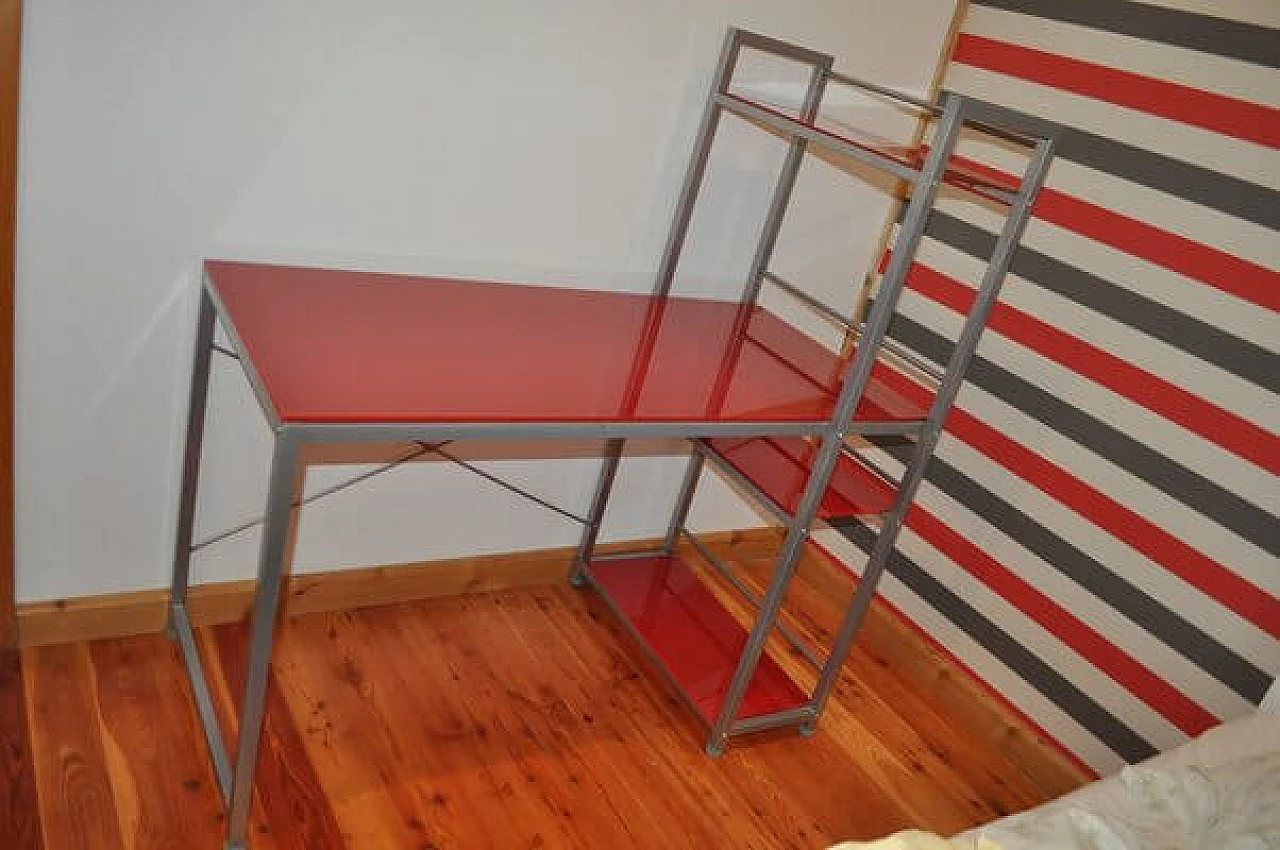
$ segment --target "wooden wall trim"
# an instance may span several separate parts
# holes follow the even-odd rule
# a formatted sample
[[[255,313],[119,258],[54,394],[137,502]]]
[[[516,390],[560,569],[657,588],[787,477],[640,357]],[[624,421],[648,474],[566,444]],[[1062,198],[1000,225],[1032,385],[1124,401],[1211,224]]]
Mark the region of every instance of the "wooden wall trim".
[[[0,0],[0,648],[16,643],[13,500],[13,385],[13,306],[14,302],[19,79],[22,10],[21,0]]]
[[[858,640],[865,651],[936,702],[957,726],[1022,770],[1047,796],[1057,796],[1096,778],[1089,770],[1061,750],[1017,710],[988,692],[982,683],[888,605],[876,599]],[[566,581],[573,547],[556,549],[334,571],[290,577],[283,606],[291,614],[341,610],[414,601],[434,597],[546,585]],[[158,632],[164,628],[167,591],[148,590],[91,597],[24,604],[18,608],[19,630],[23,646],[46,645]],[[239,620],[248,614],[254,586],[252,580],[193,586],[189,601],[189,612],[196,626]],[[726,560],[749,561],[763,569],[782,541],[776,529],[752,529],[705,536],[709,546]],[[809,553],[802,561],[797,577],[839,607],[850,598],[854,578],[838,563]],[[635,542],[600,547],[607,552],[637,546]]]
[[[551,549],[392,565],[352,568],[290,576],[286,583],[284,611],[295,614],[352,609],[407,602],[443,596],[485,592],[549,584],[566,580],[575,546]],[[19,641],[22,646],[40,646],[162,632],[166,618],[167,589],[153,589],[20,604],[17,611]],[[200,626],[234,621],[245,617],[250,609],[255,582],[248,580],[194,585],[187,604],[193,625]],[[770,528],[705,535],[709,545],[727,557],[761,557],[778,546],[778,534]],[[601,552],[660,545],[660,540],[601,545]]]

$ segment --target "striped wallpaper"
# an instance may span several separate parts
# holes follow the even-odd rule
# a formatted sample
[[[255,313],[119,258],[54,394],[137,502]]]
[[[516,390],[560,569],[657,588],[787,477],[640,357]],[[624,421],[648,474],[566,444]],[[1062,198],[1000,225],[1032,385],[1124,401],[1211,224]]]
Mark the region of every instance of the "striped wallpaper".
[[[1280,243],[1280,7],[1276,1],[971,0],[942,85],[1068,124],[1044,192],[890,569],[884,593],[899,608],[1074,754],[1101,773],[1151,755],[1258,705],[1280,670]],[[944,198],[929,225],[894,334],[936,361],[947,357],[1002,218],[999,211],[955,195]],[[957,154],[992,171],[1019,173],[1026,158],[1006,146],[966,136]],[[868,549],[870,533],[855,525],[841,530],[840,547]]]

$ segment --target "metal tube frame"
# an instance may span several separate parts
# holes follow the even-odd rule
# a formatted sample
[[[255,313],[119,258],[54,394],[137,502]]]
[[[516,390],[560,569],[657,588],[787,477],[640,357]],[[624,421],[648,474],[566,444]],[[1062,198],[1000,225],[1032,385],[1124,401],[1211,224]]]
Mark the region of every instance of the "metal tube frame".
[[[243,850],[264,714],[273,638],[295,519],[300,447],[307,442],[407,440],[433,441],[493,437],[555,438],[596,437],[607,439],[604,459],[570,579],[576,584],[591,584],[617,610],[588,570],[627,437],[682,437],[695,442],[661,554],[676,546],[706,456],[732,474],[703,440],[719,436],[814,436],[822,439],[797,510],[791,517],[742,475],[737,479],[786,521],[787,534],[764,596],[748,595],[760,608],[717,718],[711,719],[707,752],[718,754],[730,736],[789,726],[813,730],[891,554],[898,533],[1009,266],[1051,158],[1056,125],[988,103],[947,93],[936,137],[919,172],[854,147],[848,150],[805,124],[732,98],[729,86],[742,47],[763,50],[814,66],[801,116],[811,121],[816,116],[827,79],[859,84],[830,71],[830,56],[733,28],[726,37],[653,291],[662,300],[670,291],[723,108],[788,134],[792,141],[777,184],[743,296],[744,306],[757,297],[806,146],[815,141],[918,183],[907,208],[890,262],[830,420],[800,422],[371,423],[282,423],[210,280],[203,279],[195,342],[169,609],[169,630],[179,644],[222,793],[228,805],[226,850]],[[904,283],[963,123],[1015,134],[1041,134],[978,293],[925,422],[853,422]],[[186,606],[201,451],[207,407],[210,360],[215,349],[236,355],[275,436],[235,760],[226,750]],[[776,625],[784,595],[847,436],[918,435],[917,450],[908,467],[812,697],[805,706],[758,717],[736,717],[768,636]],[[222,316],[230,351],[214,343],[214,326]],[[637,553],[610,553],[606,559],[625,558]]]
[[[175,614],[185,604],[188,590],[200,465],[207,405],[211,355],[213,351],[216,313],[207,282],[200,288],[198,313],[193,355],[192,377],[190,384],[182,477],[175,537],[169,612],[167,630],[172,637],[177,637]]]
[[[625,441],[621,439],[611,439],[606,445],[606,451],[586,525],[571,568],[570,581],[575,586],[584,586],[587,568],[592,558],[609,498],[620,462]]]
[[[742,304],[754,304],[757,300],[762,278],[773,256],[783,221],[808,144],[805,138],[794,135],[789,144],[787,154],[780,171],[753,258],[744,292],[740,300]],[[818,114],[828,75],[834,60],[833,56],[823,55],[814,63],[799,115],[800,121],[811,124]]]
[[[773,577],[730,683],[707,744],[708,754],[721,754],[734,725],[744,695],[776,619],[822,497],[828,485],[847,430],[870,377],[880,340],[884,337],[922,235],[927,214],[933,205],[962,124],[963,101],[955,96],[947,98],[937,136],[925,163],[922,178],[909,204],[890,266],[882,279],[881,292],[867,321],[866,342],[849,364],[845,383],[811,468],[809,480],[788,527],[788,533],[776,563]]]
[[[857,590],[835,639],[828,663],[820,675],[813,697],[814,719],[820,717],[846,657],[892,554],[896,539],[924,475],[925,468],[940,438],[945,419],[960,389],[988,317],[996,301],[1022,234],[1030,218],[1035,198],[1043,184],[1056,142],[1052,136],[1036,143],[1022,181],[1020,195],[1002,228],[974,303],[953,351],[914,454],[900,482],[893,507],[885,518],[860,579]]]
[[[756,609],[760,608],[762,599],[744,580],[734,573],[733,569],[713,552],[686,527],[681,527],[681,533],[704,559],[714,568],[716,572]],[[805,658],[815,669],[820,671],[824,665],[817,652],[789,627],[780,622],[777,626],[779,632],[787,642]]]

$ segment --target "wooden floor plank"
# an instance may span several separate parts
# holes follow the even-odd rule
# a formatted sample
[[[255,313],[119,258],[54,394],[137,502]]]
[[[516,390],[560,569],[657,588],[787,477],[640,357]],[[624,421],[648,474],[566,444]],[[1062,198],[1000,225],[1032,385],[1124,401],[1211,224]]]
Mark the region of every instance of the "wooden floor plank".
[[[118,823],[117,804],[111,786],[100,716],[94,691],[90,656],[86,643],[25,649],[23,656],[23,670],[31,729],[32,748],[45,847],[50,848],[75,848],[79,850],[125,850]]]
[[[404,612],[398,623],[404,639],[416,646],[440,647],[436,662],[449,682],[458,683],[449,697],[478,734],[477,746],[486,774],[495,785],[508,816],[497,839],[519,847],[590,847],[573,816],[572,800],[566,800],[564,787],[570,781],[556,751],[541,744],[529,712],[542,697],[522,691],[517,698],[489,665],[493,663],[488,653],[509,651],[514,641],[494,611],[486,619],[491,631],[486,639],[478,640],[472,629],[476,610],[472,605],[447,605],[422,604]],[[485,608],[492,606],[494,597],[484,597]]]
[[[844,694],[855,688],[862,699],[874,699],[917,733],[921,741],[935,759],[982,802],[980,816],[993,818],[1034,805],[1044,798],[1043,792],[1018,771],[1010,771],[1006,760],[963,733],[961,728],[941,711],[939,704],[909,685],[898,674],[891,659],[860,642],[855,643],[840,684]],[[797,605],[792,609],[801,614],[791,622],[813,640],[828,644],[843,612],[832,599],[803,582],[795,588]],[[836,700],[852,706],[854,700]]]
[[[43,850],[34,767],[23,682],[21,657],[17,650],[0,650],[0,847],[9,850]]]
[[[895,674],[889,659],[856,641],[836,686],[832,706],[846,708],[874,739],[914,771],[938,775],[940,787],[951,789],[953,800],[960,805],[955,818],[964,822],[973,818],[990,819],[1032,806],[1045,795],[1016,770],[1012,772],[1003,756],[984,747],[938,713],[938,706]],[[788,594],[790,603],[783,621],[814,646],[829,647],[856,585],[846,581],[845,599],[832,598],[830,586],[820,591],[807,581],[795,581]],[[771,566],[765,561],[743,562],[745,576],[759,584]],[[783,657],[783,666],[808,684],[806,667],[797,657]]]
[[[415,662],[418,657],[399,633],[384,639],[383,630],[394,627],[397,607],[370,619],[359,612],[333,614],[321,619],[302,617],[289,624],[284,641],[288,663],[295,666],[285,674],[290,700],[306,699],[293,707],[307,709],[306,746],[320,755],[319,777],[353,846],[407,846],[410,840],[432,847],[464,846],[495,824],[501,813],[474,803],[472,797],[498,794],[478,761],[461,760],[456,749],[474,739],[472,726],[438,689],[438,680],[423,666],[407,672],[399,660],[406,655]],[[437,687],[423,688],[427,681],[437,681]]]
[[[549,648],[568,643],[595,667],[590,678],[612,681],[611,691],[595,712],[609,719],[626,718],[633,722],[628,730],[627,746],[646,755],[647,763],[635,779],[665,790],[656,796],[686,805],[675,822],[689,824],[688,830],[700,832],[692,842],[695,846],[788,847],[810,846],[793,828],[786,811],[762,805],[760,800],[741,794],[734,781],[732,758],[712,759],[703,752],[706,730],[657,675],[599,598],[591,593],[561,589],[554,592],[545,608],[562,633],[550,639]]]
[[[1038,801],[1037,790],[996,752],[962,731],[875,652],[855,649],[817,734],[806,740],[789,730],[733,747],[718,760],[704,755],[705,728],[662,682],[597,595],[560,585],[451,598],[348,612],[289,616],[278,629],[250,842],[252,850],[511,847],[544,848],[719,847],[814,850],[848,838],[872,838],[907,826],[952,832]],[[215,849],[220,828],[218,802],[178,656],[163,637],[30,649],[22,660],[33,769],[42,814],[44,848]],[[237,624],[199,631],[215,701],[224,714],[240,694],[248,630]],[[802,610],[789,622],[816,639],[828,636],[838,613],[802,588],[793,595]],[[779,661],[801,681],[812,680],[792,653],[779,652]]]
[[[124,846],[130,850],[211,850],[221,847],[223,816],[222,803],[210,765],[201,746],[203,739],[175,645],[148,637],[94,642],[89,647],[111,782]]]
[[[919,731],[889,705],[876,698],[856,681],[856,669],[846,662],[834,687],[839,697],[830,702],[819,725],[819,734],[835,738],[860,772],[872,779],[871,793],[883,796],[883,806],[869,806],[870,811],[896,808],[912,822],[940,823],[942,832],[957,831],[976,817],[992,815],[962,776],[936,754]],[[770,647],[776,662],[809,693],[816,683],[816,670],[775,634]],[[813,621],[788,616],[783,619],[812,646],[830,646],[831,623],[823,623],[815,630]],[[718,581],[712,586],[724,605],[746,625],[752,621],[755,612],[728,584]],[[843,830],[854,828],[863,837],[882,835],[887,830],[873,819],[860,825],[840,824]],[[795,609],[802,593],[799,582],[793,582],[788,595],[788,612]],[[831,785],[819,782],[805,793],[809,801],[827,792]],[[821,747],[812,757],[826,758],[830,750]],[[810,773],[823,776],[828,771],[816,766]],[[758,578],[762,572],[747,570],[745,575]],[[822,811],[832,810],[831,806],[819,806]],[[830,770],[840,769],[833,763]]]
[[[262,814],[254,829],[255,836],[270,833],[274,846],[282,850],[304,850],[343,846],[342,834],[309,760],[296,723],[281,695],[274,674],[269,677],[264,721],[254,794]],[[209,627],[210,645],[216,648],[215,662],[234,703],[238,706],[247,673],[248,629],[244,623]],[[234,751],[238,731],[230,715],[224,711],[228,747]]]
[[[530,646],[530,624],[544,619],[534,610],[527,595],[499,594],[485,600],[476,600],[447,620],[442,619],[438,627],[447,628],[470,665],[483,668],[490,721],[511,731],[516,745],[510,750],[514,763],[537,785],[549,826],[554,823],[568,845],[590,847],[595,843],[611,846],[632,846],[643,837],[620,816],[607,779],[588,769],[583,753],[589,744],[585,737],[597,732],[581,718],[595,715],[601,707],[583,702],[574,678],[564,675],[564,668],[554,662],[536,638]],[[585,807],[578,804],[583,795],[592,796],[600,805]],[[496,633],[499,640],[488,639]]]
[[[665,847],[689,838],[698,828],[684,810],[687,801],[683,796],[644,794],[643,789],[654,782],[655,761],[635,740],[643,726],[659,716],[649,705],[617,707],[621,690],[635,690],[634,679],[619,678],[615,669],[592,668],[583,657],[580,634],[572,644],[565,641],[554,620],[554,612],[562,608],[559,599],[550,598],[564,590],[542,590],[527,594],[507,594],[497,600],[497,608],[522,650],[526,675],[537,669],[554,681],[560,703],[554,723],[549,723],[546,732],[570,761],[576,776],[588,793],[597,796],[627,834],[622,846],[633,846],[647,839]],[[523,679],[513,678],[512,684],[521,688]]]

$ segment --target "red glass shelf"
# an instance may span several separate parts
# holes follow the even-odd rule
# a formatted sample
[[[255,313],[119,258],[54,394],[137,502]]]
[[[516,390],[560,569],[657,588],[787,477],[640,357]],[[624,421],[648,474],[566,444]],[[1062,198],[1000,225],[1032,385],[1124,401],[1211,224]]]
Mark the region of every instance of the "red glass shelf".
[[[666,669],[708,724],[715,721],[747,638],[747,633],[680,557],[655,557],[594,561],[589,571],[615,608]],[[767,653],[763,653],[742,702],[738,719],[803,707],[809,699]]]
[[[298,423],[677,422],[820,422],[830,417],[845,361],[764,309],[702,299],[656,299],[646,295],[213,261],[205,265],[224,322],[232,326],[281,421]],[[878,380],[872,382],[854,418],[865,421],[910,421],[924,418],[924,409]]]
[[[723,460],[753,483],[788,513],[794,514],[808,480],[817,444],[803,438],[722,438],[705,441]],[[882,514],[890,509],[896,492],[890,485],[856,459],[842,453],[838,458],[835,471],[819,506],[818,517],[824,520]]]
[[[851,145],[917,171],[921,169],[928,154],[929,147],[904,145],[821,117],[818,122],[804,122],[772,105],[729,92],[725,98],[754,108],[766,113],[801,124],[828,137]],[[1010,196],[1019,191],[1019,182],[992,170],[960,163],[953,159],[944,172],[944,182],[968,190],[1007,204]]]

